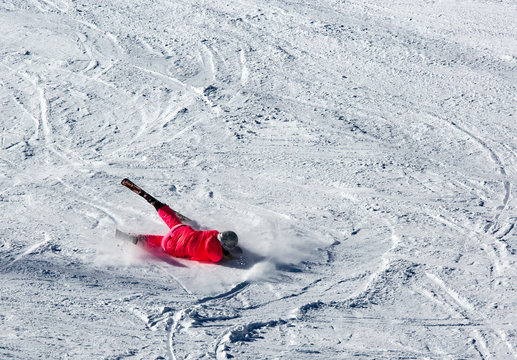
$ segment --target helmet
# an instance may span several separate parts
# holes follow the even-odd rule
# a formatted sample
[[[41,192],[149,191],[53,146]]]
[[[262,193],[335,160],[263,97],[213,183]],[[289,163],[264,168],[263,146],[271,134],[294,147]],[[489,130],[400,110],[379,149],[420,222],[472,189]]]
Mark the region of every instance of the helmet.
[[[236,247],[236,246],[238,242],[238,237],[236,233],[232,231],[225,231],[218,234],[218,239],[225,250],[231,250]]]

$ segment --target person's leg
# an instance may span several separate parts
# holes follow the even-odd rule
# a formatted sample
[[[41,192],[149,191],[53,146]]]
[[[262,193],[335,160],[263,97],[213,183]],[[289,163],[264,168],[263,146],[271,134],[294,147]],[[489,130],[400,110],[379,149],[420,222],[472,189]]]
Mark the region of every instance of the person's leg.
[[[116,235],[115,233],[116,238],[131,242],[131,243],[145,247],[154,249],[155,248],[161,248],[161,245],[163,237],[162,235],[156,235],[134,234],[128,234],[116,229]]]
[[[176,225],[182,224],[181,220],[178,217],[175,213],[169,206],[165,205],[161,207],[160,207],[158,211],[158,214],[171,230]]]
[[[161,245],[163,237],[164,236],[158,235],[139,235],[137,237],[138,239],[138,243],[142,245],[146,248],[153,249],[161,249]]]

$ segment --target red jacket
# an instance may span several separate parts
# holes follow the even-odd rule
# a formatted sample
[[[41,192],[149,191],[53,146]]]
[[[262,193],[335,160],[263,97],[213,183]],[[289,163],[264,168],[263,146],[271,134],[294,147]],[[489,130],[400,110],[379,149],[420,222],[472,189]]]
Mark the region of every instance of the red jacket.
[[[175,257],[188,258],[193,260],[202,261],[218,262],[223,258],[223,252],[219,240],[217,239],[218,231],[197,231],[186,225],[180,225],[180,226],[171,230],[168,234],[163,237],[162,243],[162,247],[165,252]]]
[[[159,209],[158,213],[171,230],[171,231],[162,238],[161,245],[162,249],[167,253],[176,257],[187,258],[198,261],[217,262],[221,260],[223,256],[222,246],[217,238],[219,231],[197,231],[186,225],[182,224],[178,217],[175,215],[174,211],[166,205]]]

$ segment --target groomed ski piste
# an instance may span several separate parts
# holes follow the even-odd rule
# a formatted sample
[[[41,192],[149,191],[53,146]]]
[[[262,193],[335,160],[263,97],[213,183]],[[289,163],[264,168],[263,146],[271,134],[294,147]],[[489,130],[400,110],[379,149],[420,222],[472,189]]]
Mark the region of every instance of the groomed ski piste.
[[[362,0],[282,1],[278,0],[238,1],[2,0],[0,12],[0,359],[449,359],[508,359],[517,357],[517,26],[517,2],[508,0],[412,1]],[[114,237],[116,228],[129,233],[165,234],[167,229],[151,206],[119,184],[126,177],[205,228],[238,232],[243,255],[218,265],[154,256]]]

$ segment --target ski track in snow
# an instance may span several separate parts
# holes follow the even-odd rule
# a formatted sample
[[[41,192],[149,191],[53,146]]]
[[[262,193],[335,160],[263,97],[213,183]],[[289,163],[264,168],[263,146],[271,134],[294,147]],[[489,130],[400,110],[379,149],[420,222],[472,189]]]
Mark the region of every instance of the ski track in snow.
[[[50,236],[46,233],[45,232],[44,240],[35,244],[30,246],[21,253],[18,255],[10,262],[5,266],[6,268],[13,265],[14,264],[26,256],[31,254],[35,252],[37,250],[41,248],[45,245],[51,242],[51,240]]]
[[[61,0],[6,0],[0,7],[0,169],[0,277],[0,358],[66,358],[225,359],[280,358],[293,359],[354,358],[517,358],[516,306],[517,218],[514,187],[517,181],[516,105],[517,32],[508,19],[517,17],[517,7],[512,2],[412,2],[362,1],[302,3],[236,1],[228,4],[201,2],[132,2],[123,6],[102,0],[91,5]],[[133,233],[163,233],[167,230],[150,206],[118,185],[125,176],[207,228],[235,229],[241,237],[243,254],[216,266],[154,256],[113,238],[116,228]]]

